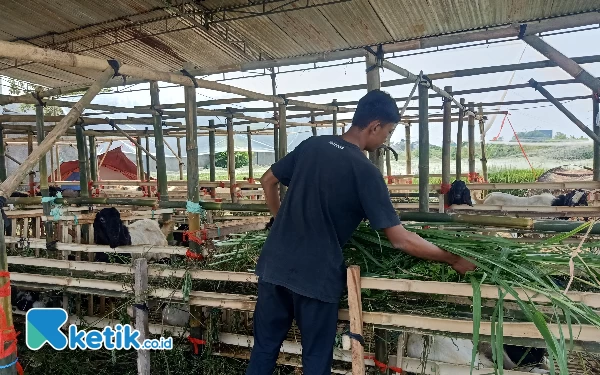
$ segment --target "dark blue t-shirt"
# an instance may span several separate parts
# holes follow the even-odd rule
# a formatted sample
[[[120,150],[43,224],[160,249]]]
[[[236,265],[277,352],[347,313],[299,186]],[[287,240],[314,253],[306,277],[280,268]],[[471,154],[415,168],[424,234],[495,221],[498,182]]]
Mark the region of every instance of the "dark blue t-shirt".
[[[261,280],[285,287],[299,294],[327,302],[338,303],[346,285],[346,269],[342,249],[362,220],[367,218],[374,229],[383,229],[401,224],[391,202],[388,189],[380,172],[357,146],[348,142],[337,136],[320,136],[307,139],[271,167],[274,176],[285,185],[288,189],[260,255],[255,272]]]

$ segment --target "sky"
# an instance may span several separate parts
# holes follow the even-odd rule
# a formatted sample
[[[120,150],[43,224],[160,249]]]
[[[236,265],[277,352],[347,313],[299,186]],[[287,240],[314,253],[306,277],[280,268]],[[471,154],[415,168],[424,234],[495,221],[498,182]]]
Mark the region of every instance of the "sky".
[[[417,75],[421,70],[426,74],[456,70],[545,60],[545,57],[519,40],[507,42],[415,54],[427,50],[411,51],[387,59]],[[277,94],[366,83],[365,63],[355,59],[358,63],[311,70],[297,70],[311,68],[312,64],[280,68],[277,77]],[[548,129],[579,137],[585,134],[550,103],[503,106],[499,108],[487,107],[486,110],[508,110],[511,122],[516,132],[540,129]],[[515,72],[514,78],[511,72],[490,74],[467,77],[436,80],[434,84],[439,87],[450,86],[455,90],[479,88],[509,84],[511,79],[513,84],[526,83],[531,77],[540,82],[572,78],[558,67]],[[600,28],[566,34],[545,36],[544,40],[569,57],[600,55]],[[264,70],[202,77],[209,80],[226,80],[220,82],[266,94],[272,94],[270,75],[251,77],[250,76],[264,73]],[[147,106],[151,103],[147,84],[118,88],[133,91],[100,95],[92,103],[115,105],[123,107]],[[323,104],[329,103],[334,99],[341,101],[355,101],[365,94],[365,89],[340,93],[293,98]],[[583,122],[591,128],[592,116],[592,104],[590,99],[562,103]],[[547,90],[556,97],[588,95],[592,92],[581,84],[547,86]],[[486,136],[487,141],[498,135],[509,141],[514,133],[507,122],[499,135],[501,125],[504,115],[489,116],[491,127]],[[183,88],[161,83],[160,98],[162,104],[184,102]],[[532,88],[508,90],[504,101],[544,98]],[[291,128],[288,133],[288,150],[292,149],[302,140],[310,136],[310,128]],[[466,101],[483,102],[499,102],[505,92],[496,91],[491,93],[463,95]],[[197,100],[205,100],[235,97],[237,96],[210,90],[197,89]],[[406,97],[410,92],[413,84],[383,88],[395,97]],[[271,136],[253,136],[253,146],[255,150],[272,148]],[[430,123],[430,144],[441,145],[441,123]],[[258,101],[238,104],[233,107],[270,107],[270,103]],[[385,70],[380,72],[381,81],[403,78],[393,72]],[[236,149],[245,149],[248,141],[244,135],[235,135]],[[596,76],[600,75],[600,63],[583,65],[586,70]],[[391,141],[398,142],[404,138],[404,130],[399,126]],[[208,147],[207,137],[200,137],[199,142],[200,153],[206,152]],[[418,125],[413,124],[411,128],[412,141],[418,141]],[[225,150],[225,137],[217,137],[217,150]],[[198,126],[207,126],[210,117],[198,117]],[[442,106],[441,98],[430,99],[430,106]],[[271,128],[269,124],[253,124],[252,129]],[[331,134],[331,128],[320,128],[318,134]],[[316,64],[322,66],[344,63],[350,60]],[[252,116],[268,118],[271,114],[247,113]],[[457,124],[453,122],[452,139],[456,139]],[[350,119],[352,114],[339,114],[339,119]],[[215,118],[216,123],[224,123],[225,118]],[[416,115],[417,111],[407,111],[406,115]],[[465,123],[463,139],[467,137],[467,128]],[[417,106],[417,100],[413,100],[411,106]],[[245,130],[246,124],[236,129]],[[222,108],[225,106],[214,106],[210,109]],[[169,143],[174,146],[174,140],[168,139]],[[398,102],[399,108],[405,103]],[[437,113],[441,110],[431,110]]]

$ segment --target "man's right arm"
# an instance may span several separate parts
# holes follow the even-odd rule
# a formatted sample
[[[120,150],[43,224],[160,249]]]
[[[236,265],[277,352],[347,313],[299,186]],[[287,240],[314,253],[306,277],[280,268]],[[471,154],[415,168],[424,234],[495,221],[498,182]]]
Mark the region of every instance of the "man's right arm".
[[[461,274],[474,270],[476,266],[466,259],[454,254],[448,252],[444,250],[424,239],[417,234],[406,230],[401,224],[384,229],[385,234],[393,246],[413,256],[420,258],[449,264],[454,269]]]
[[[278,187],[279,181],[272,172],[270,167],[263,175],[260,180],[264,193],[266,199],[266,203],[272,216],[275,217],[277,214],[280,207],[280,200],[279,191]]]

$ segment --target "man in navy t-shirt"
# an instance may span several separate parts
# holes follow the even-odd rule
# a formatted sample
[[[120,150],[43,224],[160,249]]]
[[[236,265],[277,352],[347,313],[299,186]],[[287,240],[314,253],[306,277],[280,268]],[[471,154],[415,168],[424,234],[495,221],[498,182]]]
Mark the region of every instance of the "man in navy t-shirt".
[[[365,95],[358,103],[350,129],[343,136],[322,136],[309,138],[272,166],[261,178],[267,203],[274,220],[256,267],[256,273],[259,277],[257,305],[254,314],[254,345],[246,375],[272,375],[281,346],[295,318],[301,333],[303,371],[305,375],[330,375],[338,314],[338,305],[346,284],[346,267],[341,249],[362,220],[366,218],[374,229],[383,229],[393,246],[419,258],[448,263],[461,274],[476,268],[469,261],[449,253],[403,228],[390,200],[389,191],[380,172],[364,154],[362,150],[373,151],[383,144],[400,118],[396,103],[390,95],[380,90],[374,90]],[[289,187],[281,205],[278,190],[279,182]]]

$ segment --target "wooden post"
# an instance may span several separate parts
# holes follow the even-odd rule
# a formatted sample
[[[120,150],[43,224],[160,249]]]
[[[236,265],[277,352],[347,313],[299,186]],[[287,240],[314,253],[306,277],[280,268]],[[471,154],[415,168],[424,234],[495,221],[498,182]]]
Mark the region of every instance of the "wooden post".
[[[134,269],[135,305],[145,305],[147,301],[148,285],[148,269],[147,260],[144,258],[139,258],[134,260]],[[135,320],[135,329],[140,332],[138,341],[142,344],[144,340],[149,338],[149,324],[148,311],[134,306]],[[150,350],[138,350],[137,367],[138,365],[138,375],[150,375]]]
[[[251,129],[249,125],[247,128],[248,154],[249,165],[248,166],[249,173],[248,177],[249,181],[253,181],[253,161],[252,144]]]
[[[194,87],[184,87],[185,105],[186,135],[187,171],[187,200],[196,204],[200,202],[199,183],[198,150],[197,140],[198,138],[197,129],[197,116],[196,91]],[[190,337],[202,339],[201,323],[200,319],[202,312],[200,308],[190,306]],[[190,233],[196,233],[200,228],[200,214],[191,212],[187,212]],[[196,254],[202,254],[202,249],[200,244],[190,240],[189,245],[190,251]]]
[[[233,118],[229,116],[227,119],[227,148],[228,164],[227,162],[228,170],[228,175],[230,183],[230,191],[231,199],[232,203],[237,203],[236,188],[236,177],[235,154],[234,140],[233,125]]]
[[[182,180],[183,180],[183,167],[184,165],[182,161],[182,156],[181,139],[180,137],[176,137],[177,150],[177,154],[179,162],[179,175],[180,175],[179,179]]]
[[[81,98],[71,109],[67,115],[50,131],[34,152],[28,156],[11,176],[6,178],[0,185],[0,196],[8,198],[13,193],[29,171],[38,163],[41,156],[49,151],[54,143],[58,140],[77,119],[86,107],[114,74],[113,69],[107,69],[100,74],[98,78]],[[2,307],[5,313],[5,319],[4,326],[13,327],[12,309],[10,295],[1,297]],[[0,231],[0,268],[8,275],[8,266],[4,231]],[[0,360],[0,366],[7,366],[15,361],[16,352]],[[0,370],[0,374],[7,375],[16,375],[16,366],[10,366]],[[6,285],[9,281],[9,277],[0,277],[0,285]],[[14,339],[7,339],[5,343],[7,347],[14,343]],[[2,220],[0,214],[0,225],[2,225]]]
[[[469,170],[469,175],[472,176],[475,174],[475,120],[473,116],[468,116],[468,132]],[[468,106],[468,110],[472,112],[474,111],[474,102],[469,102]]]
[[[7,179],[6,158],[6,151],[5,147],[4,130],[2,126],[1,125],[3,124],[0,124],[0,182],[2,182]]]
[[[374,67],[374,68],[367,72],[367,90],[370,91],[380,89],[380,73],[378,67]],[[381,171],[383,176],[384,170],[383,158],[381,149],[377,150],[369,153],[369,158],[377,168]],[[373,67],[377,62],[376,57],[368,52],[366,55],[366,65],[367,69]]]
[[[140,181],[145,181],[144,174],[143,159],[142,152],[140,148],[141,147],[136,147],[136,156],[138,171],[138,180]],[[141,139],[140,137],[136,137],[136,142],[137,144],[141,144]],[[108,149],[105,151],[108,152]],[[101,162],[100,165],[102,164]]]
[[[46,155],[41,155],[39,166],[40,176],[40,190],[43,197],[49,197],[49,190],[47,176]],[[38,147],[45,138],[44,127],[44,117],[43,106],[38,104],[35,108],[36,110],[36,129],[37,141]],[[48,220],[44,222],[46,241],[48,243],[52,242],[54,238],[53,231],[53,223]],[[49,201],[42,203],[43,213],[45,216],[49,216],[51,210]]]
[[[405,126],[405,142],[406,164],[406,172],[407,176],[412,174],[412,169],[411,136],[411,125],[409,124]]]
[[[159,202],[168,202],[169,198],[168,194],[165,145],[162,128],[162,119],[161,112],[155,110],[153,117],[153,124],[156,159],[157,183],[157,189],[159,196]],[[155,81],[151,81],[150,85],[151,105],[154,109],[160,105],[160,100],[158,83]],[[168,222],[171,218],[171,214],[163,214],[163,222]],[[169,242],[174,238],[171,232],[168,237]]]
[[[362,315],[361,287],[360,276],[360,267],[352,265],[347,268],[347,275],[348,297],[349,310],[350,330],[353,334],[362,335],[362,328],[363,324]],[[364,352],[364,348],[358,341],[353,340],[351,345],[352,351],[352,375],[365,375]]]
[[[482,172],[484,180],[484,181],[488,181],[487,162],[485,147],[485,145],[484,122],[483,117],[479,120],[479,126],[481,142],[481,149],[482,155],[481,159],[482,167]],[[481,105],[479,105],[479,115],[483,116],[483,109]]]
[[[86,142],[85,133],[84,134],[84,138],[83,142],[86,167],[86,178],[88,182],[91,181],[91,166],[89,156],[89,152],[88,143]],[[88,196],[91,193],[89,187],[89,183],[87,188],[88,192]]]
[[[443,213],[445,210],[444,206],[445,202],[445,197],[444,195],[450,183],[450,166],[451,126],[451,110],[452,110],[451,106],[452,102],[444,97],[443,102],[443,129],[442,152],[442,173],[441,190],[439,198],[440,200],[440,204],[439,211]],[[447,85],[443,90],[451,95],[452,87]]]
[[[338,135],[337,114],[338,116],[337,110],[334,110],[332,114],[332,119],[333,135]],[[332,106],[338,107],[337,106],[337,100],[335,99],[333,99]]]
[[[316,120],[315,121],[315,116],[313,111],[311,111],[310,122],[313,124],[315,124]],[[316,126],[312,126],[311,128],[312,134],[313,136],[317,136],[317,130]]]
[[[462,172],[462,142],[463,130],[464,116],[465,114],[463,109],[459,109],[458,124],[457,136],[456,159],[456,180],[460,180]],[[461,97],[460,102],[463,107],[465,106],[465,99]]]
[[[35,173],[32,169],[29,173],[29,192],[30,196],[35,196],[35,188],[34,190],[35,183],[34,181],[35,177]],[[31,155],[33,151],[33,134],[30,130],[27,134],[28,154],[29,155]]]
[[[594,149],[593,158],[593,181],[600,181],[600,143],[594,141],[593,145]],[[592,98],[593,102],[593,118],[592,116],[593,124],[593,129],[594,133],[600,137],[600,123],[598,123],[599,105],[599,100],[597,96],[593,94]]]
[[[280,104],[279,107],[279,159],[283,158],[287,153],[287,128],[286,121],[287,109],[285,104]],[[283,203],[283,201],[287,190],[286,185],[280,184],[280,198]]]
[[[145,146],[146,166],[146,181],[150,181],[151,174],[150,171],[150,158],[149,143],[149,139],[148,132],[149,128],[145,127]]]
[[[419,212],[429,212],[429,135],[428,112],[428,97],[429,85],[427,81],[424,81],[419,84],[418,90],[419,98]]]
[[[89,150],[90,172],[90,177],[91,181],[96,182],[98,181],[98,175],[99,177],[98,168],[97,153],[96,136],[88,136]]]

